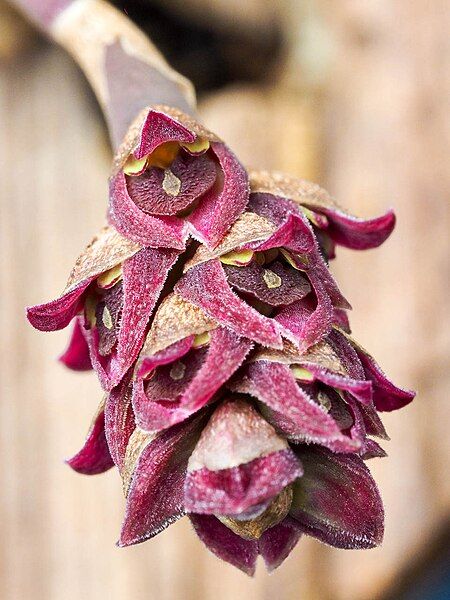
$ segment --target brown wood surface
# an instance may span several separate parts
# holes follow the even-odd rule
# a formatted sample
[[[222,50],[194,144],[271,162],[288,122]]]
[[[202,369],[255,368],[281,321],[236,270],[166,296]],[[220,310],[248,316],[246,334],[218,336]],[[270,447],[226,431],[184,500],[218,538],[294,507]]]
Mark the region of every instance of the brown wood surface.
[[[152,541],[130,549],[115,548],[124,505],[118,473],[90,478],[74,474],[62,461],[78,449],[101,395],[93,374],[71,374],[52,359],[63,349],[68,333],[40,334],[26,324],[24,306],[51,298],[62,289],[75,256],[103,222],[110,155],[105,131],[97,106],[76,68],[61,51],[42,44],[34,53],[0,66],[0,224],[1,280],[0,449],[3,464],[1,494],[0,595],[2,599],[168,600],[188,599],[373,600],[396,579],[398,572],[428,543],[447,516],[450,502],[448,421],[449,355],[448,288],[449,233],[448,118],[449,52],[443,2],[341,2],[317,2],[333,43],[332,64],[321,95],[300,98],[298,90],[276,87],[269,90],[235,88],[207,100],[203,106],[205,120],[224,136],[244,161],[255,166],[280,169],[316,178],[354,212],[369,216],[395,205],[399,227],[383,248],[362,254],[340,249],[333,270],[354,307],[353,330],[397,383],[419,389],[414,405],[384,418],[392,440],[387,446],[390,457],[371,464],[386,504],[386,536],[383,548],[362,552],[335,551],[305,538],[282,567],[270,577],[260,568],[253,581],[208,554],[183,519]]]

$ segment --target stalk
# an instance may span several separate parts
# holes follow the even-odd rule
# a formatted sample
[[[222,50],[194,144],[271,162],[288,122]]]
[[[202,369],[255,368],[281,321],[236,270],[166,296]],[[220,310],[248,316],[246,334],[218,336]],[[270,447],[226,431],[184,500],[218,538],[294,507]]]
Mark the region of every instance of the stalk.
[[[133,121],[144,107],[152,105],[168,105],[189,114],[195,112],[196,100],[193,84],[170,66],[148,37],[123,13],[102,0],[10,0],[14,5],[41,29],[44,33],[63,47],[73,58],[83,71],[95,93],[106,119],[113,149],[117,149]]]

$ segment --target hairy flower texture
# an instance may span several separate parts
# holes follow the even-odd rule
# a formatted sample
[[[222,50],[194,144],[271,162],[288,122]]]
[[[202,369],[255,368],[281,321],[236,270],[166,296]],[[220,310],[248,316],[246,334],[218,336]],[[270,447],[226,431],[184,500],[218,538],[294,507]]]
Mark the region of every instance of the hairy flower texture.
[[[32,325],[42,331],[54,331],[64,328],[74,319],[75,325],[69,346],[61,358],[66,365],[77,370],[85,369],[90,361],[97,373],[103,388],[108,391],[118,384],[137,358],[144,339],[149,320],[169,272],[179,256],[179,250],[142,248],[138,244],[123,237],[111,227],[106,227],[94,239],[77,260],[64,291],[59,298],[48,303],[28,308],[28,317]]]
[[[73,370],[95,369],[106,394],[96,412],[83,448],[67,462],[75,471],[96,475],[116,465],[122,477],[127,506],[118,545],[127,546],[147,540],[187,513],[197,535],[214,554],[252,576],[259,554],[270,571],[280,565],[304,533],[338,548],[370,548],[380,544],[383,534],[383,507],[377,487],[363,461],[387,455],[376,440],[388,440],[378,412],[400,409],[415,396],[391,383],[371,356],[351,337],[347,311],[350,307],[327,267],[337,244],[356,249],[375,248],[389,236],[396,220],[392,212],[370,221],[350,216],[315,184],[276,173],[250,172],[249,176],[228,148],[193,119],[171,108],[156,106],[144,110],[131,129],[117,155],[110,191],[109,226],[103,229],[78,259],[63,293],[57,300],[27,309],[30,322],[41,331],[53,331],[74,322],[71,340],[60,360]]]
[[[165,106],[154,106],[143,109],[131,127],[117,154],[110,184],[110,197],[109,220],[123,235],[145,246],[184,249],[189,234],[211,249],[218,244],[228,229],[242,212],[247,204],[249,192],[248,176],[245,170],[231,151],[214,135],[192,118],[178,110]]]

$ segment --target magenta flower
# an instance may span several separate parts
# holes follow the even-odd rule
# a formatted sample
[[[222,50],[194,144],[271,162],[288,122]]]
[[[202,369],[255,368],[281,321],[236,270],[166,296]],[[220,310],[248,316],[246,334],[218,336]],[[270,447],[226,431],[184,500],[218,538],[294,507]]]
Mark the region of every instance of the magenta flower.
[[[404,407],[415,396],[390,382],[370,355],[352,339],[346,311],[350,308],[326,265],[336,243],[360,249],[378,245],[389,235],[395,222],[392,213],[366,222],[346,215],[315,185],[274,174],[252,174],[250,196],[240,166],[225,147],[179,113],[150,110],[123,156],[125,161],[112,180],[110,218],[121,234],[111,226],[103,230],[78,259],[65,290],[57,300],[28,309],[29,321],[40,330],[58,330],[74,320],[72,338],[60,360],[75,371],[93,366],[107,395],[99,406],[82,449],[66,462],[79,473],[97,474],[116,466],[121,474],[128,503],[118,545],[127,546],[147,540],[184,515],[188,515],[199,538],[216,555],[252,575],[259,554],[270,571],[280,565],[304,533],[338,548],[370,548],[382,542],[384,507],[364,460],[387,455],[375,439],[389,439],[378,413]],[[169,194],[174,176],[181,182],[177,194]]]
[[[124,236],[145,246],[184,249],[189,234],[211,248],[215,247],[246,206],[249,194],[247,173],[232,152],[214,135],[190,117],[179,111],[166,106],[155,106],[143,110],[136,120],[119,150],[110,184],[110,197],[109,220]]]

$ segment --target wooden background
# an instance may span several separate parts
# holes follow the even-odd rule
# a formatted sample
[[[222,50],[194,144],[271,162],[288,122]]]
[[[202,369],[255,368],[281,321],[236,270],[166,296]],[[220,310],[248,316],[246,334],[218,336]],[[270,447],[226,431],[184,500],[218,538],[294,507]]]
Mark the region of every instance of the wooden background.
[[[129,549],[115,548],[124,505],[119,478],[116,472],[92,478],[75,475],[62,461],[78,449],[101,394],[93,374],[76,375],[65,370],[53,359],[64,348],[67,332],[43,335],[33,330],[25,321],[24,306],[52,298],[62,289],[74,258],[103,222],[110,155],[105,130],[98,109],[79,71],[61,51],[40,41],[14,58],[6,40],[6,19],[0,21],[0,159],[0,245],[1,261],[0,410],[1,494],[0,597],[6,599],[123,600],[233,599],[374,600],[398,581],[400,573],[431,543],[448,518],[450,502],[448,412],[449,372],[449,182],[448,164],[450,128],[448,117],[450,76],[449,19],[444,0],[319,1],[300,3],[286,0],[279,5],[285,10],[290,46],[284,65],[269,87],[233,87],[202,100],[201,111],[207,124],[224,136],[244,161],[255,166],[281,169],[318,180],[356,214],[372,215],[394,205],[399,224],[392,238],[380,249],[359,254],[341,249],[333,269],[343,290],[354,306],[353,329],[359,340],[372,351],[396,382],[419,390],[415,404],[384,419],[392,440],[387,446],[390,457],[370,463],[386,504],[386,536],[383,548],[362,552],[332,550],[305,538],[282,567],[270,577],[260,567],[253,581],[208,554],[183,519],[149,543]],[[322,55],[311,52],[311,39],[321,39]],[[28,43],[30,35],[22,28],[20,41]]]

